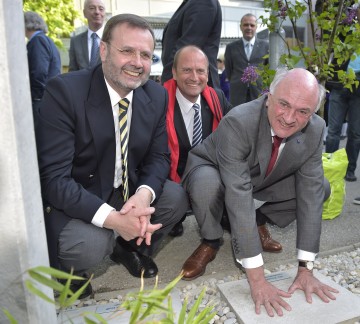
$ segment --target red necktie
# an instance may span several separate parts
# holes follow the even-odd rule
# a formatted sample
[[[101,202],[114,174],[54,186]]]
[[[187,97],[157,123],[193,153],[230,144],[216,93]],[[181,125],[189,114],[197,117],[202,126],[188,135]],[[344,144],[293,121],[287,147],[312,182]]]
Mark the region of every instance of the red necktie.
[[[277,159],[278,154],[280,145],[281,145],[283,138],[281,138],[275,135],[274,137],[273,135],[273,140],[272,151],[270,160],[266,173],[266,177],[270,173],[274,166]]]

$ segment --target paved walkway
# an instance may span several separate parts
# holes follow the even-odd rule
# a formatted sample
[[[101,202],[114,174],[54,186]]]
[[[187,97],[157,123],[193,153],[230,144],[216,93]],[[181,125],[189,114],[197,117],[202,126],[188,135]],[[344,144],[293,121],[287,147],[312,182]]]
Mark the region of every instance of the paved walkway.
[[[352,183],[346,182],[346,199],[342,214],[333,220],[323,220],[320,250],[320,255],[333,254],[340,250],[352,249],[356,246],[360,246],[360,206],[352,203],[353,198],[360,196],[360,167],[358,167],[357,176],[359,180]],[[184,223],[184,236],[176,238],[168,238],[154,259],[159,269],[159,284],[164,285],[173,280],[179,273],[183,264],[200,242],[197,224],[194,215],[187,217]],[[110,259],[106,259],[103,263],[94,270],[95,277],[93,281],[93,287],[95,291],[95,298],[101,298],[102,294],[106,298],[120,294],[124,294],[128,289],[135,290],[140,287],[140,279],[132,277],[123,266],[113,263]],[[278,254],[263,253],[266,268],[272,270],[278,265],[296,262],[296,251],[295,247],[296,233],[296,225],[295,223],[284,229],[270,227],[273,237],[283,244],[283,252]],[[236,267],[230,245],[230,234],[225,231],[224,244],[221,248],[215,260],[208,265],[205,275],[207,277],[214,277],[220,279],[240,271]],[[148,288],[154,285],[155,279],[145,279],[145,284]],[[178,285],[179,287],[189,283],[182,281]],[[204,280],[204,277],[199,277],[195,282]]]

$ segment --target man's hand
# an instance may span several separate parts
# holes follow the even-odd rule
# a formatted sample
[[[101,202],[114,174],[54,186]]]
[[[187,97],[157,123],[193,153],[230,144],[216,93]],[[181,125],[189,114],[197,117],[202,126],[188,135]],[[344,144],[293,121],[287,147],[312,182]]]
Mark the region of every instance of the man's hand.
[[[331,293],[338,293],[339,291],[325,284],[321,283],[318,279],[314,277],[313,273],[307,269],[299,266],[297,275],[293,283],[290,287],[288,291],[291,294],[293,294],[295,290],[300,289],[304,291],[307,303],[312,303],[312,298],[311,294],[314,293],[320,297],[323,302],[327,303],[331,300],[335,300],[337,298]]]
[[[277,288],[268,282],[266,280],[264,274],[263,267],[257,267],[259,268],[246,269],[248,280],[250,286],[251,294],[253,300],[255,304],[255,310],[256,314],[261,314],[261,305],[264,305],[265,309],[270,317],[274,316],[274,309],[278,316],[283,316],[283,312],[282,308],[286,309],[287,311],[291,311],[291,306],[280,297],[284,297],[288,298],[291,297],[291,294]]]
[[[142,188],[137,193],[130,197],[128,201],[124,204],[120,212],[114,211],[109,214],[104,223],[104,227],[115,230],[123,238],[128,241],[138,237],[137,244],[140,245],[145,238],[147,246],[151,244],[151,234],[163,226],[160,224],[151,224],[150,221],[151,214],[155,212],[155,208],[151,207],[150,208],[151,194],[146,188]]]

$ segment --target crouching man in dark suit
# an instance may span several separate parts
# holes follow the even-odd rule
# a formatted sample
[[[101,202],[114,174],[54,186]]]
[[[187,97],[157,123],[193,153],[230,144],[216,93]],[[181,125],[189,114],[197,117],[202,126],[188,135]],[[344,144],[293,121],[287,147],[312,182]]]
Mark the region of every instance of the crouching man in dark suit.
[[[256,100],[234,108],[222,119],[216,131],[190,152],[183,178],[184,185],[190,196],[190,200],[194,214],[199,224],[203,242],[187,260],[183,266],[184,278],[190,280],[204,274],[207,264],[215,258],[223,232],[220,222],[224,206],[226,207],[231,227],[232,245],[236,259],[245,269],[249,283],[256,313],[260,313],[261,304],[270,316],[274,316],[274,311],[282,317],[284,308],[289,311],[291,307],[281,297],[289,297],[297,289],[304,290],[307,302],[311,303],[311,294],[315,293],[325,302],[335,298],[332,293],[337,291],[317,280],[312,273],[312,264],[319,250],[323,202],[330,194],[329,182],[324,178],[322,163],[323,137],[325,122],[315,114],[323,99],[325,90],[311,73],[303,69],[294,69],[290,71],[279,69],[271,85],[269,93]],[[264,274],[261,243],[255,217],[259,213],[281,227],[285,227],[296,219],[297,223],[297,245],[299,266],[296,279],[287,292],[278,289],[266,281]]]
[[[84,275],[89,268],[96,265],[108,254],[114,262],[123,264],[133,276],[140,277],[143,270],[145,278],[156,276],[158,269],[151,257],[163,239],[188,209],[188,200],[185,192],[179,184],[167,180],[170,166],[166,127],[167,93],[162,86],[148,79],[150,72],[155,41],[154,34],[146,20],[135,15],[123,14],[112,17],[106,24],[100,46],[101,64],[92,69],[73,72],[55,78],[48,85],[40,112],[40,121],[37,130],[37,141],[42,190],[45,209],[45,218],[51,265],[67,271],[73,268],[78,275]],[[115,241],[114,231],[118,235]]]
[[[209,61],[205,53],[198,47],[194,45],[188,45],[179,49],[174,56],[174,61],[172,70],[173,78],[165,82],[164,85],[168,92],[169,99],[167,117],[167,123],[168,139],[171,156],[171,162],[169,178],[173,181],[179,183],[185,169],[188,153],[191,149],[203,141],[218,125],[221,118],[232,108],[222,91],[208,86],[209,65]],[[168,235],[175,236],[179,236],[183,234],[183,226],[181,220],[172,230]]]

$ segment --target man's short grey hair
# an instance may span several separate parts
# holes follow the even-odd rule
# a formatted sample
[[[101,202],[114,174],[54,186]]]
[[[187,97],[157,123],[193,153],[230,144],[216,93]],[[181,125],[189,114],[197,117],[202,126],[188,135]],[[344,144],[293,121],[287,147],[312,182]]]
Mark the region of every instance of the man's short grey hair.
[[[289,70],[285,68],[280,68],[276,70],[276,73],[273,80],[270,85],[269,90],[269,94],[273,94],[275,90],[278,85],[287,75],[291,70]],[[325,87],[318,83],[318,102],[315,111],[316,112],[319,110],[322,104],[325,97],[326,91]]]
[[[29,31],[42,31],[45,33],[47,33],[48,32],[48,28],[45,22],[41,16],[37,13],[35,12],[29,11],[24,13],[25,29]]]

